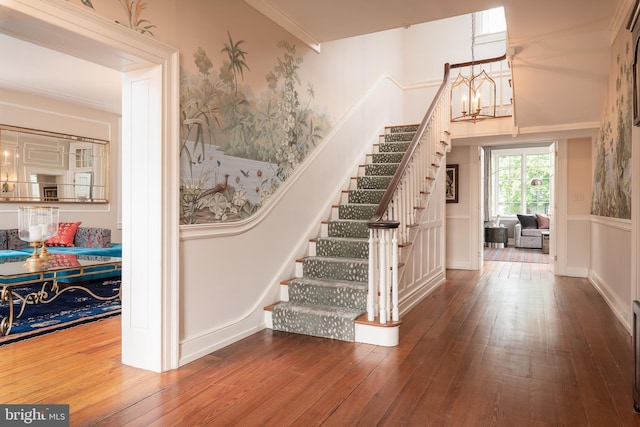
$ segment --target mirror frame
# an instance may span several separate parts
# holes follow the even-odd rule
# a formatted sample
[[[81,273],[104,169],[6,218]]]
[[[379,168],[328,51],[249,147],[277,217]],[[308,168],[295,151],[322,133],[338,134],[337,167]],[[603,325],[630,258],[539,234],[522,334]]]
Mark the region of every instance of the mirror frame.
[[[110,141],[99,139],[1,124],[0,125],[0,203],[55,203],[104,204],[109,203],[110,179]],[[15,193],[15,186],[24,186],[26,191],[26,187],[33,183],[28,178],[29,170],[24,160],[29,155],[40,152],[36,149],[28,150],[24,146],[20,148],[20,142],[16,142],[16,146],[9,146],[2,136],[5,131],[16,132],[20,134],[35,135],[69,141],[71,143],[82,143],[99,144],[104,147],[104,160],[102,165],[94,169],[94,156],[91,162],[91,172],[82,169],[74,172],[74,177],[71,183],[53,183],[47,187],[45,182],[35,182],[40,186],[39,197],[7,195],[9,193]],[[94,197],[94,187],[97,187],[93,181],[93,177],[98,169],[103,176],[103,189],[104,197]],[[71,160],[71,152],[61,152],[60,161],[65,162],[64,156],[67,157],[66,168],[52,168],[46,171],[63,171],[67,173],[72,173]],[[62,186],[73,186],[76,197],[58,197],[58,190]],[[12,177],[7,169],[9,149],[13,149],[15,158],[13,167],[19,172],[14,172]],[[87,180],[91,184],[76,184],[77,179]],[[86,186],[88,195],[78,195],[78,191],[84,192]],[[20,155],[23,163],[18,164]],[[51,151],[42,155],[55,153]]]

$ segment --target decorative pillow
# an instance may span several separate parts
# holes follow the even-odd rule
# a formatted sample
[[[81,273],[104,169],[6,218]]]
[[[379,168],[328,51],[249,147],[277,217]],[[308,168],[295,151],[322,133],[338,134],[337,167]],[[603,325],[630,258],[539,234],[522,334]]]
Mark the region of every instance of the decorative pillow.
[[[18,229],[6,229],[7,241],[7,249],[12,250],[18,250],[31,247],[30,246],[29,242],[24,241],[19,238],[19,233]]]
[[[536,214],[537,221],[538,225],[538,228],[543,229],[549,229],[549,217],[541,214]]]
[[[53,258],[49,265],[49,266],[62,267],[73,267],[80,266],[80,262],[78,260],[77,255],[73,254],[52,254]]]
[[[0,249],[5,250],[9,249],[8,248],[7,243],[8,240],[7,235],[7,231],[5,230],[0,230]]]
[[[77,246],[91,248],[95,247],[98,248],[104,248],[111,247],[111,230],[107,228],[85,227],[78,227],[74,241]]]
[[[527,215],[517,214],[518,219],[521,224],[523,229],[534,229],[538,228],[538,225],[537,220],[535,215]]]
[[[58,226],[58,234],[45,242],[47,246],[57,246],[74,247],[74,240],[76,232],[81,223],[82,222],[76,222],[72,223],[66,222],[60,222]]]

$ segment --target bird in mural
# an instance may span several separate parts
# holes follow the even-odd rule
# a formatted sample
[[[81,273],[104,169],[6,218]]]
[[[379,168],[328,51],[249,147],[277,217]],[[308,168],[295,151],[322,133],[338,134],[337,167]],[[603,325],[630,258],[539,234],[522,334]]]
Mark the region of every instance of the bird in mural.
[[[245,176],[243,177],[247,177],[249,176],[249,172],[245,171],[241,169],[240,168],[240,172]]]
[[[228,185],[229,174],[225,174],[224,177],[224,182],[219,183],[214,187],[210,189],[206,190],[199,194],[198,199],[201,199],[207,196],[215,194],[224,192],[226,189]]]

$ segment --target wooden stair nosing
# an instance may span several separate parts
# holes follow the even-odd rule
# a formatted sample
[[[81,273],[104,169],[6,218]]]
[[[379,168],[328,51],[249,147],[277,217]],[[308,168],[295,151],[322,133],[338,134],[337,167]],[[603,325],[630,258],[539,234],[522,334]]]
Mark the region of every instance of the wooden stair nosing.
[[[393,321],[389,321],[386,323],[380,323],[378,320],[370,321],[368,319],[367,313],[365,313],[356,318],[355,322],[356,324],[360,324],[381,327],[396,327],[401,325],[403,321],[399,321],[395,322]],[[378,319],[380,318],[375,318]]]

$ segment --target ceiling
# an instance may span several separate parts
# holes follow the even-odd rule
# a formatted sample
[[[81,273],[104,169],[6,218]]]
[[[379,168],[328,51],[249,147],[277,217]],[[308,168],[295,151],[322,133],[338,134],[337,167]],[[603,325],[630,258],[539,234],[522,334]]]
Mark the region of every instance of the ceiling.
[[[512,63],[514,79],[516,125],[521,129],[555,128],[564,129],[588,127],[600,121],[607,84],[612,39],[611,26],[621,3],[626,5],[631,0],[539,0],[535,1],[509,0],[459,0],[453,1],[431,0],[402,0],[400,8],[398,0],[325,0],[321,1],[297,0],[244,0],[310,45],[363,34],[446,18],[502,5],[505,9],[508,31],[508,44],[516,52]],[[120,73],[107,68],[0,34],[0,50],[5,58],[10,58],[14,67],[0,67],[0,87],[42,94],[91,107],[114,112],[120,112]]]
[[[601,120],[602,107],[607,88],[613,20],[617,17],[624,20],[624,8],[630,8],[630,0],[459,0],[453,1],[431,0],[324,0],[320,1],[280,0],[244,0],[312,46],[338,39],[422,23],[488,9],[504,5],[508,31],[508,45],[515,53],[512,64],[515,104],[514,114],[518,131],[536,132],[544,128],[564,131],[592,127]]]
[[[119,114],[121,110],[121,73],[109,68],[49,49],[18,39],[0,33],[0,50],[4,58],[10,58],[11,66],[0,66],[0,88],[9,89],[27,93],[31,93],[87,107]]]

